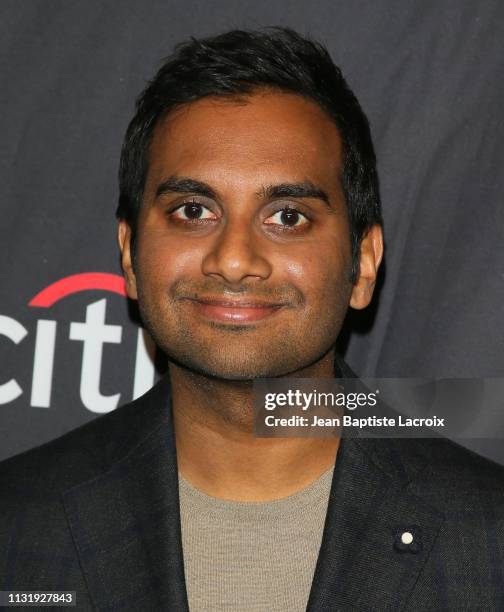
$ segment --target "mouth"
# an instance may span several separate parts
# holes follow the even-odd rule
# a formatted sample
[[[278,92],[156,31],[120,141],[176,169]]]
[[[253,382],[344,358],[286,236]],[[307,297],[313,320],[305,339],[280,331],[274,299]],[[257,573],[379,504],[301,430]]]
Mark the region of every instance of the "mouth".
[[[275,303],[251,300],[239,300],[204,298],[199,299],[185,298],[192,304],[200,315],[213,321],[236,323],[244,324],[242,323],[254,322],[268,318],[287,305]]]

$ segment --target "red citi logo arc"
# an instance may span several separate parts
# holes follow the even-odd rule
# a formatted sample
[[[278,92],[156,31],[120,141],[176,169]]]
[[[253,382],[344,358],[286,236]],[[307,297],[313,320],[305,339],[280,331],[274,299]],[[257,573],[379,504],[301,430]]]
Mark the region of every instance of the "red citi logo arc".
[[[120,344],[122,339],[122,326],[105,323],[107,300],[103,298],[86,306],[86,317],[84,322],[71,322],[70,326],[69,339],[83,342],[81,377],[80,376],[80,395],[82,402],[87,409],[96,413],[106,413],[116,408],[120,399],[120,393],[107,396],[100,394],[103,344],[108,343]],[[57,326],[57,321],[52,319],[38,319],[36,331],[30,404],[33,407],[50,408],[52,388]],[[29,307],[49,308],[67,296],[87,290],[102,290],[126,297],[124,280],[121,276],[109,273],[83,273],[65,277],[53,283],[41,291],[30,300]],[[143,328],[138,328],[137,336],[133,394],[133,398],[140,396],[154,384],[155,369],[151,358],[154,348],[152,341]],[[18,345],[28,334],[28,330],[16,319],[0,314],[0,335]],[[0,404],[6,404],[15,400],[24,392],[16,379],[12,378],[6,382],[0,382]]]

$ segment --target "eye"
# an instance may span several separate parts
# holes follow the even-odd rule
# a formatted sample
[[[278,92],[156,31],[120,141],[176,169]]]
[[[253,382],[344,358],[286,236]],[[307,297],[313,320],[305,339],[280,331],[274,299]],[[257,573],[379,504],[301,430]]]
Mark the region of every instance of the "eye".
[[[286,207],[276,212],[267,219],[264,223],[271,225],[279,225],[285,227],[296,227],[307,224],[309,221],[305,214],[294,208]]]
[[[205,221],[215,219],[218,217],[208,208],[202,204],[194,201],[183,203],[169,214],[171,216],[179,220],[190,222],[193,221]]]

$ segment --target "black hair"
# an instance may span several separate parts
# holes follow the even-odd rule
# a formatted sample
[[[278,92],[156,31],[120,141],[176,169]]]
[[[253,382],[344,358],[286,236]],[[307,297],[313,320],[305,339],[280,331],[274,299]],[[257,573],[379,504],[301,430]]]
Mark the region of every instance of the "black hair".
[[[214,37],[201,39],[192,38],[176,46],[172,55],[167,58],[157,73],[137,99],[136,112],[128,127],[122,149],[119,173],[120,196],[116,214],[118,218],[126,220],[132,228],[132,250],[134,255],[137,217],[142,201],[148,166],[149,147],[157,122],[177,107],[210,96],[240,97],[261,89],[271,89],[300,95],[317,103],[336,123],[342,139],[344,156],[341,180],[350,219],[352,254],[352,281],[357,281],[359,270],[360,243],[367,230],[374,224],[382,224],[381,208],[375,155],[368,121],[353,93],[323,45],[300,35],[292,29],[274,26],[258,31],[233,30]]]

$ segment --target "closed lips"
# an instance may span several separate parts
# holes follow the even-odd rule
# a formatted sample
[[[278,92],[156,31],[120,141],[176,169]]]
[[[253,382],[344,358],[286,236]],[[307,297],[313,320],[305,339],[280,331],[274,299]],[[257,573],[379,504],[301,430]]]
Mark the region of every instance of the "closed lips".
[[[223,301],[211,299],[194,299],[192,300],[200,303],[205,304],[221,307],[236,308],[277,308],[285,304],[272,303],[264,302],[250,302],[228,301]]]

